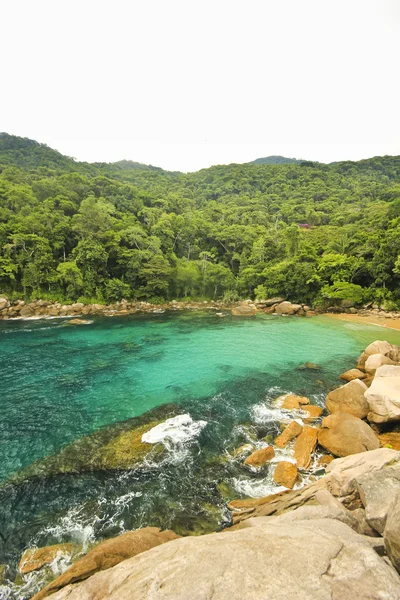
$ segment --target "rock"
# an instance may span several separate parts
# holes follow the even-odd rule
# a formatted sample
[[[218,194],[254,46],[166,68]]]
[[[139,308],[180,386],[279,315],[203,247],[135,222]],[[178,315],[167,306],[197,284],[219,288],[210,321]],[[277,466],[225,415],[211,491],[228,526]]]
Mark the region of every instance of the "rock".
[[[306,469],[310,466],[312,454],[316,448],[317,440],[317,430],[310,426],[305,426],[301,434],[296,439],[294,450],[294,456],[297,462],[298,468],[302,469]]]
[[[286,446],[290,441],[294,439],[302,433],[303,427],[297,421],[293,421],[288,425],[287,425],[283,432],[276,438],[274,443],[277,447],[282,448]]]
[[[341,375],[340,374],[340,379],[342,379],[348,382],[357,379],[362,379],[366,377],[365,373],[360,370],[356,368],[347,371]]]
[[[275,454],[274,448],[271,446],[267,446],[267,447],[256,450],[245,459],[244,464],[253,467],[260,467],[273,458],[274,458]]]
[[[326,404],[327,410],[331,413],[341,412],[350,414],[361,419],[366,418],[369,410],[369,406],[367,401],[364,396],[367,387],[360,379],[354,379],[348,383],[328,393],[326,400]]]
[[[395,361],[396,362],[400,360],[400,349],[396,346],[386,341],[377,340],[369,345],[365,350],[366,357],[376,354],[382,354]]]
[[[82,581],[92,576],[95,572],[107,570],[125,560],[133,557],[152,548],[180,537],[170,530],[162,531],[155,527],[146,527],[141,529],[125,533],[115,538],[110,539],[100,543],[32,598],[32,600],[41,600],[60,589],[68,585]]]
[[[367,541],[338,520],[324,518],[286,522],[278,519],[263,521],[258,526],[204,536],[182,538],[154,548],[129,559],[106,571],[98,573],[85,581],[63,589],[52,596],[52,600],[99,600],[103,598],[110,600],[134,599],[141,600],[202,600],[210,598],[217,600],[252,600],[259,599],[278,600],[294,598],[301,600],[396,600],[400,597],[400,580],[394,568],[382,560]],[[268,557],[268,568],[266,573],[266,557]]]
[[[388,447],[398,451],[400,451],[400,432],[385,432],[387,433],[378,434],[378,438],[381,446],[384,447]]]
[[[263,303],[266,307],[270,307],[276,304],[280,304],[280,303],[284,302],[284,298],[278,297],[274,297],[276,298],[271,298],[263,301]]]
[[[10,304],[7,298],[3,297],[0,297],[0,311],[5,309],[9,307],[10,305]]]
[[[400,465],[400,452],[390,449],[384,448],[380,448],[375,450],[347,456],[347,457],[336,459],[327,466],[326,471],[329,477],[325,478],[328,482],[329,489],[334,496],[344,498],[354,493],[357,488],[356,483],[358,478],[367,473],[371,473],[379,471],[388,465]]]
[[[301,307],[301,305],[292,304],[291,302],[285,301],[279,304],[275,307],[275,311],[277,314],[290,315],[295,314]]]
[[[70,320],[65,324],[70,325],[81,325],[90,324],[91,322],[92,321],[76,318]]]
[[[388,357],[382,354],[374,354],[369,356],[365,362],[365,371],[370,374],[374,374],[379,367],[383,365],[395,365],[396,363]]]
[[[398,492],[388,512],[385,529],[383,533],[385,549],[393,565],[400,574],[400,492]]]
[[[369,389],[365,392],[365,396],[370,408],[368,415],[368,420],[375,423],[383,423],[391,421],[400,421],[400,366],[385,365],[378,368],[373,381]]]
[[[8,482],[17,484],[29,478],[42,478],[67,473],[78,473],[92,471],[117,470],[128,470],[141,466],[146,457],[150,457],[154,460],[160,459],[164,455],[165,447],[162,443],[158,444],[147,443],[142,441],[142,436],[150,430],[169,418],[177,415],[179,410],[175,405],[163,405],[147,412],[140,416],[103,428],[68,445],[55,454],[39,460],[9,478]]]
[[[293,394],[288,394],[278,397],[274,402],[281,408],[288,410],[293,410],[300,409],[303,405],[311,403],[309,399],[305,397],[301,397]]]
[[[255,305],[249,304],[243,304],[236,306],[231,309],[232,315],[237,316],[253,316],[257,314],[257,309]]]
[[[391,506],[396,496],[400,490],[400,463],[396,466],[392,467],[388,466],[377,472],[367,473],[358,477],[356,481],[357,489],[364,507],[366,519],[369,525],[382,535],[384,530],[388,513]]]
[[[51,563],[56,559],[66,555],[69,556],[78,550],[76,545],[69,543],[62,544],[58,544],[39,548],[27,548],[22,555],[19,565],[19,573],[26,574],[38,570]]]
[[[323,412],[323,408],[316,405],[313,405],[309,404],[311,405],[302,406],[301,409],[307,415],[304,419],[305,423],[315,422],[319,417],[320,418]]]
[[[318,443],[329,452],[336,456],[341,457],[379,448],[379,441],[370,426],[360,419],[348,413],[342,412],[336,412],[323,419],[321,428],[318,433]]]
[[[298,477],[298,472],[297,468],[292,462],[285,461],[278,462],[274,472],[273,477],[274,481],[279,485],[287,488],[292,489]]]
[[[322,368],[318,365],[314,363],[310,362],[307,362],[300,368],[308,370],[320,371],[321,369]]]
[[[6,575],[8,568],[9,567],[5,564],[0,564],[0,586],[4,585],[6,582]]]
[[[331,463],[331,462],[336,459],[331,455],[322,455],[318,461],[318,464],[324,467]]]
[[[251,453],[254,449],[254,446],[251,444],[244,444],[239,447],[233,450],[231,454],[234,457],[239,457],[245,454]]]
[[[24,318],[34,316],[35,312],[33,308],[29,305],[22,307],[22,309],[20,311],[20,316]]]
[[[82,310],[84,308],[84,304],[82,303],[75,303],[71,305],[71,307],[74,312],[78,312]]]

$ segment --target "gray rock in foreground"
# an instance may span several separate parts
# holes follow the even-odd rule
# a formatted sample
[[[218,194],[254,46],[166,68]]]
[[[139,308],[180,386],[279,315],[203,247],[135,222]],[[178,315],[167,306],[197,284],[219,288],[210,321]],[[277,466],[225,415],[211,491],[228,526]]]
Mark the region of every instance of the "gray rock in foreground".
[[[369,404],[370,410],[368,414],[368,421],[376,423],[383,423],[393,421],[400,421],[400,366],[384,365],[377,369],[374,379],[370,387],[365,393],[365,398]]]
[[[69,586],[49,597],[53,600],[191,600],[355,600],[398,600],[400,596],[400,579],[393,567],[380,558],[371,545],[342,522],[330,519],[322,519],[286,522],[278,518],[272,518],[255,527],[198,537],[182,538],[154,548],[74,586]]]

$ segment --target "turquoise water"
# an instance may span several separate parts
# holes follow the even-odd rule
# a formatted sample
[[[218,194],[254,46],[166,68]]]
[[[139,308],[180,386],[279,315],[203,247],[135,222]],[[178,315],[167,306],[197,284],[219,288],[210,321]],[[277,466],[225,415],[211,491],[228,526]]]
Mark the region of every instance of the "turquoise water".
[[[43,545],[60,541],[93,540],[131,528],[149,524],[195,531],[199,522],[217,508],[220,523],[226,516],[218,483],[230,482],[234,495],[244,495],[252,487],[253,495],[264,491],[264,475],[249,474],[236,465],[219,463],[216,457],[246,441],[245,427],[253,426],[258,437],[278,432],[278,423],[264,413],[273,398],[286,391],[311,396],[313,402],[322,404],[325,394],[337,383],[340,372],[355,365],[356,358],[366,345],[377,338],[400,344],[400,332],[367,325],[352,324],[323,317],[309,319],[276,317],[263,315],[248,319],[228,316],[221,318],[205,311],[112,318],[98,318],[86,326],[67,326],[68,319],[36,320],[0,322],[1,361],[0,366],[0,481],[38,459],[55,452],[70,442],[103,426],[140,415],[153,408],[168,403],[176,403],[195,420],[208,422],[199,437],[162,467],[121,474],[110,473],[61,476],[17,486],[5,485],[0,490],[0,563],[14,564],[22,549],[32,543]],[[306,361],[319,364],[320,370],[301,369]]]

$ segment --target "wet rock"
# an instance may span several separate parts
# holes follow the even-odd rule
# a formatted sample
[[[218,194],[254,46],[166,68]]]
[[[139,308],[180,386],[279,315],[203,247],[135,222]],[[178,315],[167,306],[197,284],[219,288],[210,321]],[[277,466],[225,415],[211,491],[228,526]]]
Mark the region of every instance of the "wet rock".
[[[90,324],[91,322],[92,321],[81,319],[75,318],[70,320],[65,324],[70,325],[81,325]]]
[[[267,446],[267,447],[256,450],[245,459],[244,464],[253,467],[260,467],[264,465],[273,458],[274,458],[275,454],[274,448],[271,446]]]
[[[324,518],[287,522],[276,519],[261,522],[258,526],[201,537],[189,537],[171,541],[125,561],[74,586],[68,586],[54,595],[52,600],[98,600],[106,595],[108,600],[120,600],[124,598],[163,600],[203,600],[211,597],[220,600],[267,598],[273,600],[295,597],[299,600],[352,600],[356,597],[360,600],[375,599],[398,600],[400,593],[400,580],[394,568],[383,561],[367,541],[338,520]],[[268,556],[268,576],[266,576],[265,556]]]
[[[340,379],[344,380],[348,382],[357,379],[364,379],[367,375],[362,371],[356,368],[352,369],[351,369],[340,375]]]
[[[348,383],[328,393],[326,400],[326,404],[327,410],[331,413],[341,412],[350,414],[361,419],[366,418],[369,410],[369,405],[364,396],[367,387],[360,379],[354,379]]]
[[[336,412],[323,419],[321,428],[318,433],[318,443],[329,452],[336,456],[341,457],[379,448],[379,441],[370,426],[360,419],[348,413],[342,412]]]
[[[317,440],[317,430],[312,427],[308,425],[304,427],[302,432],[296,439],[294,450],[294,456],[297,462],[298,468],[302,469],[306,469],[311,465],[312,454],[316,448]]]
[[[358,492],[365,509],[365,514],[368,524],[376,530],[379,534],[383,534],[388,513],[395,497],[400,491],[400,463],[396,466],[392,467],[388,466],[377,472],[367,473],[357,478],[356,483]]]
[[[297,468],[292,462],[285,461],[278,462],[274,472],[273,477],[274,481],[279,485],[287,488],[292,489],[294,486],[298,477],[298,472]]]
[[[233,450],[231,454],[232,456],[236,458],[244,455],[253,452],[254,448],[255,447],[251,444],[244,444],[239,447]]]
[[[318,365],[312,362],[307,362],[301,367],[299,368],[307,370],[320,371],[321,369],[322,368]]]
[[[278,304],[275,307],[275,311],[277,314],[288,315],[292,315],[299,311],[301,309],[301,305],[295,304],[290,303],[292,302],[285,301]]]
[[[395,450],[400,451],[400,432],[385,432],[387,433],[382,433],[377,436],[382,447],[386,447],[391,448]]]
[[[294,421],[285,427],[284,431],[276,438],[274,443],[277,447],[282,448],[286,446],[290,441],[294,439],[302,433],[303,427],[298,422]]]
[[[393,565],[400,574],[400,492],[398,492],[388,512],[385,528],[383,533],[385,549]]]
[[[275,404],[281,408],[288,410],[296,410],[300,409],[304,405],[310,404],[310,400],[306,397],[301,397],[294,394],[287,394],[278,397],[275,401]]]
[[[306,405],[301,407],[301,409],[306,415],[303,419],[305,423],[310,423],[315,421],[320,418],[323,412],[323,408],[316,405],[313,405],[309,404],[311,405]]]
[[[331,463],[331,462],[336,459],[331,455],[322,455],[318,461],[318,464],[324,467]]]
[[[368,420],[374,423],[384,423],[392,421],[400,421],[400,366],[385,365],[378,368],[373,381],[370,387],[365,393],[365,397],[369,405],[370,411],[368,414]]]
[[[87,579],[97,572],[107,570],[123,561],[133,557],[152,548],[180,537],[170,530],[162,531],[155,527],[146,527],[141,529],[125,533],[115,538],[110,539],[100,543],[32,598],[32,600],[41,600],[70,584],[75,584],[80,581]]]
[[[24,551],[19,564],[19,573],[26,574],[38,570],[54,561],[54,560],[63,556],[70,556],[78,551],[78,547],[76,545],[69,543],[65,543],[63,544],[59,544],[38,548],[29,548]]]

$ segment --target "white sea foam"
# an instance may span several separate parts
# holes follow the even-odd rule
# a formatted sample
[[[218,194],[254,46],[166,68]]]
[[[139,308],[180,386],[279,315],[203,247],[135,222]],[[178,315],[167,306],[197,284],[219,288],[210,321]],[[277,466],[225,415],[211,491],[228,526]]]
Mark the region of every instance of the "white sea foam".
[[[203,428],[207,425],[207,421],[194,421],[189,414],[184,414],[171,418],[170,418],[143,434],[142,438],[142,442],[153,444],[161,442],[176,445],[184,444],[198,437]]]

